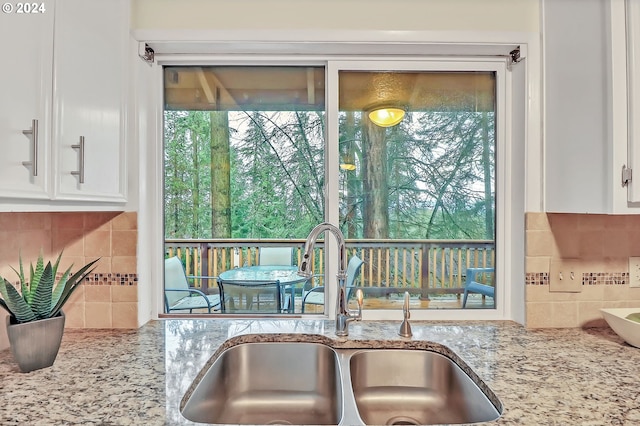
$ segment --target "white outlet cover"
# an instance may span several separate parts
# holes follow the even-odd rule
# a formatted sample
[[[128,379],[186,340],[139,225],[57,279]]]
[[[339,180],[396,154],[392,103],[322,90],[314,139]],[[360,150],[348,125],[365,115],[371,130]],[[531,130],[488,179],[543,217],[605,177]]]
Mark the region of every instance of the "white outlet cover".
[[[629,257],[629,287],[640,287],[640,257]]]

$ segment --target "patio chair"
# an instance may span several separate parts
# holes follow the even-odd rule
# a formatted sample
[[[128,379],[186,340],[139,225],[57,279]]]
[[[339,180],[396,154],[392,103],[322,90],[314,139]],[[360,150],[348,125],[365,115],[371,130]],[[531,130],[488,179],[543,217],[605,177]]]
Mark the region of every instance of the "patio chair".
[[[222,300],[222,313],[282,313],[289,309],[290,295],[286,294],[282,289],[279,281],[256,281],[226,280],[218,278],[218,284]]]
[[[259,265],[268,265],[285,266],[289,266],[293,265],[292,259],[293,249],[292,247],[260,247],[259,250]]]
[[[166,312],[189,310],[190,314],[195,309],[207,309],[208,313],[220,309],[220,297],[218,294],[208,295],[197,289],[189,286],[188,279],[183,265],[180,259],[176,256],[165,259],[165,291],[164,295]],[[208,278],[216,278],[214,277],[205,277]]]
[[[365,263],[358,256],[354,255],[349,261],[347,268],[347,277],[346,281],[347,295],[347,301],[350,298],[352,291],[355,287],[354,283],[360,272],[361,266]],[[325,294],[324,291],[324,286],[316,286],[307,290],[303,289],[301,312],[304,313],[306,304],[317,305],[324,305]],[[311,282],[312,278],[307,282]]]
[[[494,298],[495,298],[495,286],[480,283],[478,277],[483,274],[494,274],[494,268],[466,268],[466,276],[463,300],[462,303],[462,308],[466,308],[468,293],[477,293]]]

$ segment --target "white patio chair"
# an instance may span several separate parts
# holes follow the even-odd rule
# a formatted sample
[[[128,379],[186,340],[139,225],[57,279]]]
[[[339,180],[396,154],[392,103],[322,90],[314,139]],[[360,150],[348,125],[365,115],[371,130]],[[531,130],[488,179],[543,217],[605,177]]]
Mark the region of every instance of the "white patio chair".
[[[347,301],[351,295],[353,288],[355,287],[354,283],[360,272],[361,267],[364,262],[358,256],[354,255],[349,261],[347,268],[347,277],[346,281],[347,295]],[[306,304],[317,305],[324,305],[325,297],[324,286],[317,286],[307,290],[303,290],[303,294],[301,312],[304,313]]]
[[[293,247],[260,247],[259,250],[259,265],[293,266],[292,258],[293,259]]]
[[[195,309],[207,309],[209,313],[220,308],[220,297],[218,294],[208,295],[197,289],[189,286],[187,276],[180,258],[174,256],[165,260],[165,308],[167,313],[174,311],[180,311],[189,310],[190,314]],[[216,277],[205,277],[214,279]]]

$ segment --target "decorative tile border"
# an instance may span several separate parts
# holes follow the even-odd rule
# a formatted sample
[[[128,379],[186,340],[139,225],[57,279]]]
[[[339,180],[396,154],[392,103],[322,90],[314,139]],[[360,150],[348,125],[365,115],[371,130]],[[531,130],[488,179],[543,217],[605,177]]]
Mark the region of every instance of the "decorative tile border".
[[[629,272],[611,272],[609,273],[583,273],[583,285],[623,285],[628,284],[629,280]]]
[[[582,278],[582,285],[626,285],[629,281],[629,272],[600,272],[596,273],[592,272],[587,273],[583,273]],[[543,272],[539,273],[525,273],[525,285],[549,285],[549,272]]]
[[[109,285],[132,286],[137,285],[138,277],[136,273],[97,273],[95,274],[89,274],[83,283],[83,285]],[[18,289],[20,288],[19,280],[11,283]],[[57,274],[57,281],[61,278],[62,274]]]
[[[137,285],[138,278],[137,274],[133,273],[96,273],[88,276],[85,281],[85,285],[119,285],[126,286]]]
[[[549,285],[549,272],[543,272],[541,273],[525,273],[525,285]]]

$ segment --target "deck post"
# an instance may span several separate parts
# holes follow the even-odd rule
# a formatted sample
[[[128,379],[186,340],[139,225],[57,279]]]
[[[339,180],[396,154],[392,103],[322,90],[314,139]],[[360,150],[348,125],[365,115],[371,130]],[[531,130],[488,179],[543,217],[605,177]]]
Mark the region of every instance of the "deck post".
[[[429,245],[424,243],[421,246],[421,284],[420,282],[421,289],[420,300],[430,300],[428,295],[429,281],[429,272],[430,274],[429,265]]]
[[[209,255],[208,257],[209,246],[207,242],[201,242],[200,245],[201,269],[200,274],[204,277],[209,277]],[[209,294],[209,278],[202,278],[202,290],[205,294]]]

